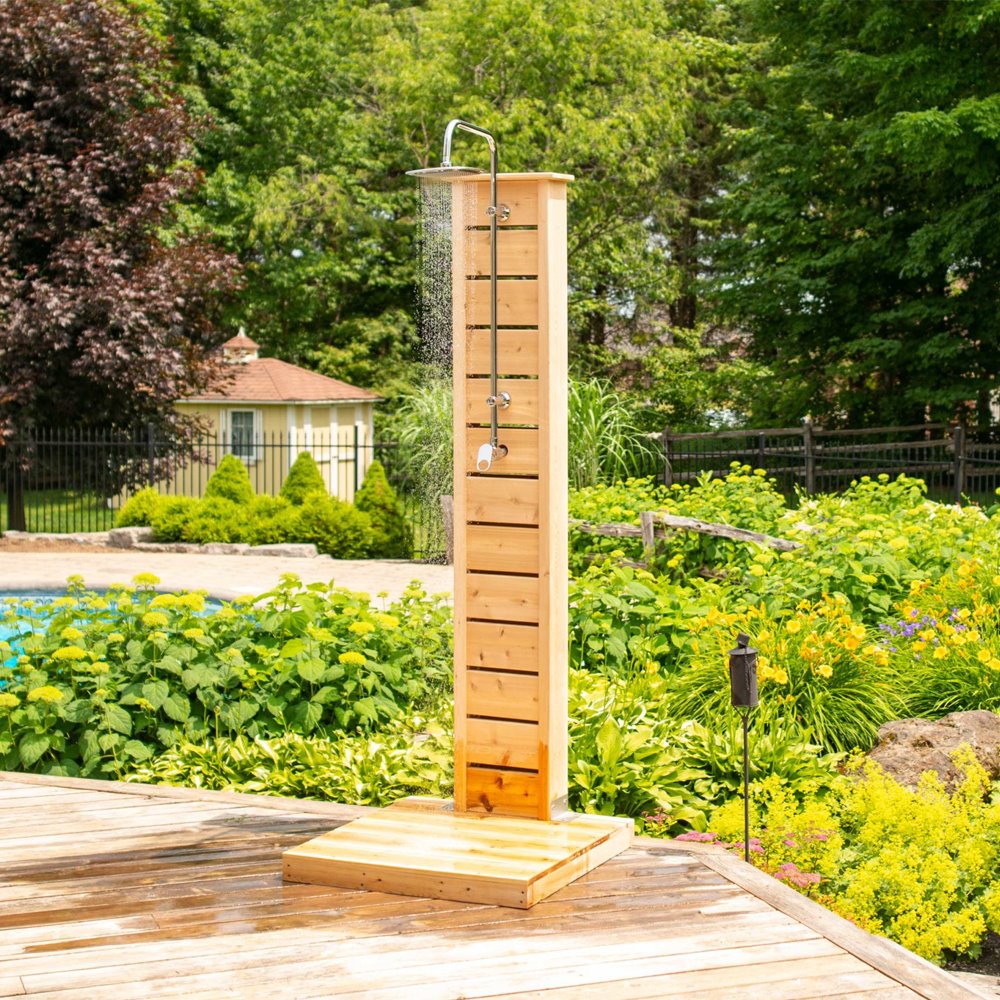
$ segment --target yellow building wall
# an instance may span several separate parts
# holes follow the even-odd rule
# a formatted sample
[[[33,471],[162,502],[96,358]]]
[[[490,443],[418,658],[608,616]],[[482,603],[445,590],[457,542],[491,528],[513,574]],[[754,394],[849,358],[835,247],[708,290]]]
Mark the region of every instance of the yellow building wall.
[[[179,470],[171,482],[158,484],[158,489],[164,493],[201,496],[208,479],[222,458],[232,451],[228,420],[232,411],[253,411],[255,415],[254,456],[242,456],[256,493],[277,495],[291,465],[300,452],[309,451],[316,460],[330,494],[351,502],[373,459],[373,406],[371,402],[329,405],[198,403],[176,403],[180,412],[200,418],[206,432],[200,439],[198,459]]]

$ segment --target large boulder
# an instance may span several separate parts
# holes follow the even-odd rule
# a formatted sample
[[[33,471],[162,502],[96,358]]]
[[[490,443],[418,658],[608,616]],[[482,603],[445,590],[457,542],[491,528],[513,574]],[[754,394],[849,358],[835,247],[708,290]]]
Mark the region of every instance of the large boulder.
[[[961,776],[950,757],[961,745],[968,745],[993,780],[1000,778],[1000,715],[984,710],[951,713],[936,721],[916,718],[889,722],[879,728],[879,742],[867,755],[901,784],[915,789],[922,772],[935,771],[950,790]]]

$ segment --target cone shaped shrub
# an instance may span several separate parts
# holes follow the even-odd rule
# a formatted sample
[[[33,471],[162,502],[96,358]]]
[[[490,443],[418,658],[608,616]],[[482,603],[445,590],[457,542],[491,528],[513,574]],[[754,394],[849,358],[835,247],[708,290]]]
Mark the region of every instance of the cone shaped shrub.
[[[288,472],[280,491],[280,495],[295,505],[301,505],[308,494],[318,491],[326,491],[326,485],[315,460],[310,452],[302,452],[298,456]]]
[[[150,526],[164,499],[153,487],[146,487],[133,494],[124,504],[115,518],[115,527]]]
[[[401,503],[388,481],[384,468],[380,462],[374,461],[369,468],[362,485],[355,497],[355,507],[369,516],[371,523],[371,546],[368,554],[375,558],[411,558],[413,551],[412,529],[406,520]]]
[[[298,527],[298,541],[315,543],[320,552],[328,554],[335,558],[351,559],[364,557],[369,550],[371,538],[370,521],[367,514],[357,510],[354,506],[332,497],[325,490],[309,493],[299,510]]]
[[[253,499],[254,493],[245,464],[234,455],[226,455],[208,481],[203,495],[205,499],[216,497],[223,498],[241,505],[249,505]]]

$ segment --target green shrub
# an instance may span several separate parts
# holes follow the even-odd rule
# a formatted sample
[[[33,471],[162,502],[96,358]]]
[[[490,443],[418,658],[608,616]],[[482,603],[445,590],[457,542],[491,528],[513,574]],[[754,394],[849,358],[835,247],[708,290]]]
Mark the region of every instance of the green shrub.
[[[386,477],[384,468],[380,462],[374,461],[369,468],[354,501],[356,509],[368,515],[371,523],[371,542],[368,554],[374,558],[409,559],[413,553],[413,537],[411,528],[406,520],[402,506]]]
[[[151,526],[155,517],[165,499],[152,487],[146,487],[133,494],[123,505],[117,514],[115,520],[115,527]]]
[[[326,484],[314,458],[311,453],[303,451],[299,454],[289,471],[280,490],[280,495],[294,505],[301,505],[308,494],[318,491],[326,492]]]
[[[247,513],[247,521],[244,540],[253,545],[274,544],[298,541],[299,510],[285,497],[275,497],[267,495],[259,495],[253,500]]]
[[[192,508],[182,529],[183,541],[191,543],[199,544],[220,543],[236,543],[246,541],[250,526],[250,514],[248,509],[220,495],[206,496]]]
[[[357,510],[351,505],[332,497],[324,491],[308,494],[299,510],[298,529],[298,541],[315,543],[319,551],[341,559],[363,558],[369,550],[371,543],[370,521],[367,515]]]
[[[153,515],[151,522],[154,540],[158,542],[179,542],[185,539],[186,525],[200,502],[193,497],[178,496],[161,498],[161,503]]]
[[[203,495],[205,499],[219,497],[241,505],[249,505],[253,498],[254,493],[246,467],[240,459],[233,455],[226,455],[208,480]]]

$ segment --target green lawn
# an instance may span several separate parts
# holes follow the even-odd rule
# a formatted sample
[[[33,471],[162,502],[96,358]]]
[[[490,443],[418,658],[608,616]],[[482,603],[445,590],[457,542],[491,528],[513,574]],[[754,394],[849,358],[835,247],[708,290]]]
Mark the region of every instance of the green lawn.
[[[102,531],[110,529],[113,525],[115,511],[108,507],[106,498],[90,493],[65,490],[26,491],[25,500],[26,527],[28,531],[66,533]],[[6,497],[0,494],[0,530],[6,530],[8,525]]]

